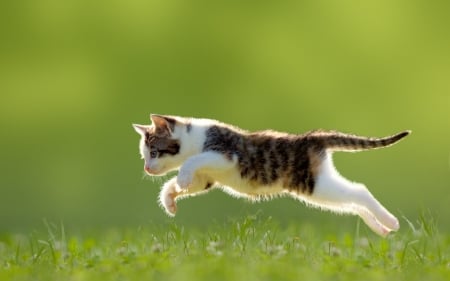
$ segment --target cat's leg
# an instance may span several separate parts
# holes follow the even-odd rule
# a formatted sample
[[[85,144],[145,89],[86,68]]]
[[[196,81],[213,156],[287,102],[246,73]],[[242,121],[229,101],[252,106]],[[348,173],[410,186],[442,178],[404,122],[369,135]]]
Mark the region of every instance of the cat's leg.
[[[352,183],[344,184],[341,182],[332,182],[328,180],[326,186],[323,186],[321,181],[319,180],[314,192],[312,196],[307,200],[312,202],[311,203],[320,207],[326,209],[339,213],[354,214],[359,215],[368,227],[381,236],[385,236],[392,230],[379,221],[379,220],[367,206],[372,205],[374,199],[367,190],[359,190],[353,187]],[[328,190],[333,188],[333,191]]]
[[[390,231],[387,227],[380,223],[374,215],[366,209],[354,204],[344,203],[340,203],[333,201],[330,199],[326,201],[321,198],[321,200],[314,196],[305,197],[300,195],[294,194],[294,197],[306,202],[308,204],[319,208],[323,210],[328,210],[336,213],[343,214],[347,214],[358,215],[365,223],[368,227],[376,233],[382,236],[386,236]]]
[[[357,213],[367,225],[378,234],[385,236],[392,230],[398,230],[399,227],[397,219],[380,204],[364,185],[360,184],[356,184],[342,178],[340,179],[336,177],[324,179],[319,177],[313,196],[315,201],[319,202],[324,205],[329,205],[332,210],[334,208],[345,213]]]
[[[235,162],[226,158],[225,156],[217,152],[208,151],[191,157],[187,159],[181,167],[179,171],[177,183],[181,189],[190,189],[194,184],[195,186],[194,179],[196,174],[202,171],[208,172],[221,171],[225,170],[230,169],[234,166]]]
[[[365,208],[363,208],[359,206],[354,206],[354,208],[357,213],[366,224],[368,227],[381,236],[385,237],[386,236],[391,232],[391,229],[387,228],[385,225],[381,224],[373,214]]]
[[[174,177],[168,181],[164,184],[159,195],[159,200],[160,204],[164,209],[169,216],[175,216],[177,209],[176,201],[177,201],[186,197],[193,196],[209,191],[213,186],[213,182],[208,182],[206,178],[200,176],[196,176],[193,180],[193,185],[188,189],[182,189],[178,186],[177,181],[177,177]]]
[[[383,225],[390,230],[397,231],[399,228],[399,224],[398,219],[387,210],[370,192],[363,184],[353,183],[354,185],[359,186],[360,190],[359,193],[359,197],[356,197],[355,204],[356,202],[355,208],[360,216],[362,217],[362,214],[369,212],[373,216]]]
[[[160,192],[159,197],[159,202],[169,216],[175,216],[177,209],[175,199],[179,193],[177,183],[177,179],[178,178],[174,177],[173,178],[166,182],[163,186]]]
[[[315,204],[334,210],[342,211],[344,213],[349,213],[358,214],[369,227],[377,233],[384,236],[392,230],[398,230],[399,226],[398,220],[380,204],[364,185],[351,182],[340,175],[334,168],[330,159],[326,159],[320,168],[317,176],[315,188],[313,193],[309,199]]]

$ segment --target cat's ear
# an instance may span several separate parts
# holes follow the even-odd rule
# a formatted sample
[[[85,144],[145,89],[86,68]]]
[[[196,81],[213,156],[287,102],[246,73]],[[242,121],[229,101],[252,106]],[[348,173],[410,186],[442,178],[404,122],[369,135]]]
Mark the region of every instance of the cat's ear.
[[[141,135],[145,135],[146,131],[147,133],[148,127],[148,126],[136,124],[134,124],[132,125],[136,132]]]
[[[150,117],[155,128],[157,134],[166,134],[166,133],[170,134],[174,131],[175,127],[177,121],[173,118],[167,116],[155,114],[151,114]]]

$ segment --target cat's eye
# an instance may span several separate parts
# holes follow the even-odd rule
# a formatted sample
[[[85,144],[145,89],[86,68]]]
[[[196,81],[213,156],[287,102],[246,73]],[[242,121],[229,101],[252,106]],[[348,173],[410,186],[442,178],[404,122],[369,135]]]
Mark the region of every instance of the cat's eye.
[[[156,158],[158,156],[158,152],[156,151],[150,151],[150,157],[152,158]]]

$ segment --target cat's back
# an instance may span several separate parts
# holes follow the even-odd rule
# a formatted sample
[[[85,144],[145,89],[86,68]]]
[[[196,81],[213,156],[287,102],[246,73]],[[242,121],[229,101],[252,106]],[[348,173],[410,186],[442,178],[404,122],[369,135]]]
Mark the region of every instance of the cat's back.
[[[208,151],[211,150],[223,153],[231,159],[234,155],[239,156],[249,153],[253,153],[262,149],[267,149],[274,146],[281,146],[286,147],[286,145],[298,136],[293,135],[272,130],[267,130],[251,132],[247,131],[235,126],[213,120],[210,120],[208,126],[205,131],[205,136],[204,151]]]
[[[226,154],[230,159],[234,155],[238,156],[242,154],[253,153],[257,152],[262,153],[263,151],[275,153],[278,152],[282,154],[287,150],[291,149],[295,151],[300,149],[308,143],[312,143],[310,138],[312,131],[304,134],[293,134],[271,130],[264,130],[251,132],[232,125],[213,120],[205,119],[204,123],[208,125],[205,129],[205,140],[203,150],[206,151],[212,150]]]
[[[314,146],[308,134],[297,135],[269,130],[250,132],[222,123],[217,123],[211,125],[206,131],[206,136],[204,146],[204,151],[214,151],[223,154],[227,159],[236,161],[237,165],[237,170],[241,178],[255,186],[267,186],[280,185],[284,188],[298,190],[304,192],[312,192],[314,177],[314,173],[311,169],[314,155],[310,151]]]

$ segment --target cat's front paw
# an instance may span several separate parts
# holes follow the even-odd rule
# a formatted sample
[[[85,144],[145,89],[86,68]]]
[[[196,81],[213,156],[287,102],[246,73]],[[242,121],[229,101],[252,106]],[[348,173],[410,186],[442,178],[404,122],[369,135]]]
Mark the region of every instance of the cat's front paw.
[[[166,212],[168,216],[174,217],[177,211],[177,207],[175,199],[176,197],[176,193],[162,193],[160,196],[160,202],[162,206]]]
[[[176,178],[172,178],[172,179],[165,183],[159,195],[159,200],[160,204],[164,209],[168,215],[172,217],[175,216],[177,210],[176,199],[177,195],[178,195],[176,183]]]
[[[191,173],[180,171],[177,178],[177,184],[180,188],[181,189],[187,189],[190,187],[191,187],[193,181],[193,177]]]
[[[172,217],[174,217],[176,214],[177,210],[177,206],[175,202],[176,201],[172,201],[171,203],[165,206],[165,210],[168,215]]]

